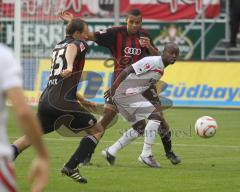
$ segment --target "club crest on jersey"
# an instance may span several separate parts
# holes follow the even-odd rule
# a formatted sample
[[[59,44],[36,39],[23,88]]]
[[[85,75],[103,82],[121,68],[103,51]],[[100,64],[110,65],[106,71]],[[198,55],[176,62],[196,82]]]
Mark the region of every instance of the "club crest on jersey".
[[[146,72],[151,68],[151,65],[148,63],[147,63],[143,65],[139,68],[138,67],[138,71],[141,73]]]
[[[83,43],[81,41],[80,46],[80,48],[81,52],[85,50],[85,47]]]
[[[124,52],[126,53],[124,54],[130,55],[128,54],[133,55],[140,55],[141,53],[141,49],[139,48],[125,47]]]
[[[145,64],[144,68],[146,69],[150,69],[150,67],[151,67],[149,63]]]

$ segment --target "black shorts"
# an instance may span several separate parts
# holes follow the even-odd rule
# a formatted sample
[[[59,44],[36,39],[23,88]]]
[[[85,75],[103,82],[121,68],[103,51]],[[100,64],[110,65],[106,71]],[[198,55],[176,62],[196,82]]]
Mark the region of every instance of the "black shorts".
[[[52,103],[46,100],[39,101],[38,112],[37,114],[43,129],[44,134],[52,132],[59,129],[62,125],[63,126],[75,133],[77,133],[90,128],[96,124],[97,122],[96,118],[90,113],[83,108],[80,103],[76,101],[62,102],[60,104]]]

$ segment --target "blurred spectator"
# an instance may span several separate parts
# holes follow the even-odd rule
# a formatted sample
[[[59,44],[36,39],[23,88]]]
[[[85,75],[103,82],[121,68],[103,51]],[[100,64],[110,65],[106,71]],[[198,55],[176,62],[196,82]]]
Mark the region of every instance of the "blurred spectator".
[[[237,33],[239,32],[240,16],[240,0],[230,0],[230,28],[231,32],[230,39],[230,47],[236,47],[237,43]]]

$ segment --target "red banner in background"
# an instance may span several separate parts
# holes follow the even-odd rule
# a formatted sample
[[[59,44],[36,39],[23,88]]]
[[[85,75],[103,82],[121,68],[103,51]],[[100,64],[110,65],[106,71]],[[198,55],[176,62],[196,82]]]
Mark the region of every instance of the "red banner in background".
[[[133,8],[137,8],[142,11],[143,18],[148,19],[164,20],[168,21],[172,20],[189,19],[193,19],[195,18],[197,14],[201,13],[203,8],[207,7],[205,16],[207,17],[205,18],[213,18],[219,15],[220,11],[220,1],[218,0],[126,0],[124,1],[126,2],[121,4],[121,12],[128,12],[126,11]]]
[[[207,6],[205,17],[208,18],[213,18],[219,15],[220,11],[220,0],[120,0],[120,8],[121,16],[124,16],[128,10],[135,8],[139,9],[142,13],[144,19],[164,20],[167,21],[185,19],[194,19],[197,14],[201,13],[202,9]],[[75,14],[74,15],[79,17],[96,18],[108,18],[113,16],[113,7],[114,0],[54,0],[56,1],[48,0],[21,0],[22,6],[22,14],[23,18],[34,19],[40,19],[56,18],[57,14],[60,10],[68,10]],[[14,6],[11,0],[2,0],[2,3],[0,5],[0,17],[13,17]]]

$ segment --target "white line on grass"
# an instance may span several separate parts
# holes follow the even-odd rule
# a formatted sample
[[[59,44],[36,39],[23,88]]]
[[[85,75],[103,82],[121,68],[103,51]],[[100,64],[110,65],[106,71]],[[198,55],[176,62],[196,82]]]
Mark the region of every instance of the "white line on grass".
[[[240,146],[232,145],[201,145],[193,144],[195,145],[189,144],[173,144],[174,146],[189,147],[205,147],[220,148],[218,147],[222,148],[235,149],[240,150]],[[72,138],[55,138],[47,137],[49,138],[44,138],[44,140],[49,141],[56,141],[73,142],[80,141],[80,139]],[[114,141],[102,140],[99,142],[106,143],[113,143],[117,141]],[[136,141],[131,144],[139,145],[142,145],[143,143],[144,142],[140,142]],[[11,140],[17,139],[19,137],[10,137]],[[160,143],[156,142],[155,145],[162,145],[162,143]]]

